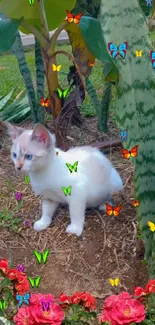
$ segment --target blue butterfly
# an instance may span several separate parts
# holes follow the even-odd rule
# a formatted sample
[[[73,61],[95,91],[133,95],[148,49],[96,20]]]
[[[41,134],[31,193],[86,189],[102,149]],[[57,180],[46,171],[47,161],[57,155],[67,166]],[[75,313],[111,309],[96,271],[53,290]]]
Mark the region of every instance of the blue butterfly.
[[[126,130],[124,131],[120,131],[120,136],[122,141],[126,141],[128,136],[128,132]]]
[[[144,0],[146,1],[146,5],[148,8],[148,6],[152,7],[152,0]]]
[[[153,68],[155,68],[155,51],[150,51],[150,56]]]
[[[123,43],[117,48],[116,45],[115,45],[112,43],[108,43],[108,48],[110,52],[110,54],[114,60],[119,54],[123,59],[125,58],[128,47],[128,42],[125,42]]]
[[[27,293],[23,296],[22,296],[18,294],[16,295],[16,299],[18,302],[18,306],[21,307],[24,301],[26,305],[29,305],[30,293]]]

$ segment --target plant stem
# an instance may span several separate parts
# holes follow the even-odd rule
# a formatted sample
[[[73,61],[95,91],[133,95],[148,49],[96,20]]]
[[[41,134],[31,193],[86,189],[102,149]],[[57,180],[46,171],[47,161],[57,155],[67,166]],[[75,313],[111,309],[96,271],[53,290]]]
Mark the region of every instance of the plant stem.
[[[40,31],[30,24],[25,21],[23,17],[23,20],[21,22],[21,26],[22,26],[35,36],[37,40],[41,46],[42,48],[46,50],[47,49],[49,40],[44,37],[40,32]]]
[[[64,21],[56,30],[52,36],[50,40],[50,43],[49,48],[47,52],[47,53],[49,56],[49,57],[54,54],[55,47],[56,45],[56,41],[58,37],[61,32],[66,26],[68,23],[67,21]]]

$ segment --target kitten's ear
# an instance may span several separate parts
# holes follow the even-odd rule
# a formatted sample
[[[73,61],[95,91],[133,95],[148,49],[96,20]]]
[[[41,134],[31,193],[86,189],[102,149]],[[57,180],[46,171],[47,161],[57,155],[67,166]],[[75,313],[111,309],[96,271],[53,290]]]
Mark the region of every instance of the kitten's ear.
[[[35,141],[39,142],[43,144],[47,147],[51,147],[50,146],[55,144],[55,140],[45,127],[41,124],[39,123],[35,125],[33,132],[31,136],[31,140],[34,141]]]
[[[4,122],[3,124],[7,127],[8,131],[8,133],[11,137],[12,141],[13,141],[22,134],[25,130],[24,128],[19,127],[15,126],[8,122]]]

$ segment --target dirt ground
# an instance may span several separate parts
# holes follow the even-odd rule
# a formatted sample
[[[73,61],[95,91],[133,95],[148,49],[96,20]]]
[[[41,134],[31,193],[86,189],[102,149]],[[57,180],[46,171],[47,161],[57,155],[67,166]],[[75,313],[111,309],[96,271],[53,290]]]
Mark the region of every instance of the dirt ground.
[[[69,222],[69,213],[68,208],[63,206],[58,209],[54,221],[48,229],[42,232],[36,233],[33,229],[33,223],[41,216],[41,200],[32,193],[30,184],[26,185],[23,177],[15,171],[13,164],[10,158],[10,151],[11,142],[4,129],[0,134],[1,139],[0,158],[0,210],[7,206],[11,212],[16,205],[15,195],[8,186],[7,179],[11,180],[15,190],[23,192],[23,207],[16,213],[15,218],[19,217],[21,221],[20,225],[14,232],[5,226],[1,225],[0,234],[0,258],[5,257],[11,259],[14,268],[19,264],[25,264],[25,273],[34,278],[41,275],[40,288],[30,290],[34,292],[51,293],[57,296],[62,292],[69,294],[73,294],[77,291],[86,291],[92,293],[97,299],[97,304],[100,311],[104,299],[109,295],[117,294],[123,291],[133,292],[133,286],[145,286],[148,279],[147,272],[147,268],[142,262],[144,255],[144,249],[142,241],[137,238],[137,229],[136,212],[130,201],[133,196],[133,166],[131,162],[123,158],[120,147],[116,149],[111,148],[108,156],[121,175],[125,186],[123,192],[118,195],[114,195],[114,201],[115,205],[122,203],[123,207],[118,217],[111,217],[97,210],[90,210],[86,211],[86,221],[84,233],[80,238],[65,232],[65,228]],[[84,125],[80,130],[73,126],[70,131],[71,145],[90,144],[94,142],[118,138],[119,136],[119,130],[110,121],[109,125],[109,132],[105,134],[97,131],[97,118],[87,118]],[[42,253],[46,249],[51,250],[46,265],[42,264],[39,266],[33,254],[34,249]],[[110,285],[108,279],[119,277],[120,281],[119,286],[115,288]],[[26,122],[22,125],[31,129],[32,123]],[[29,220],[30,227],[25,227],[24,220]]]

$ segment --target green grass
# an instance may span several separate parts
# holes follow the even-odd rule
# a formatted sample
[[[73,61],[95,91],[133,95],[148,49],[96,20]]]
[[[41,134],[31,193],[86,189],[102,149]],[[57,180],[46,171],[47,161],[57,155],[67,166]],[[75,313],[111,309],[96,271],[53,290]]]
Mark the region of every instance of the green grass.
[[[4,70],[0,70],[1,77],[0,96],[6,95],[15,87],[15,91],[11,99],[11,103],[15,98],[21,91],[25,89],[24,82],[19,70],[17,61],[16,57],[12,54],[5,54],[0,56],[0,68],[4,67],[8,68]],[[101,99],[103,90],[103,65],[100,61],[96,60],[95,66],[92,70],[91,76],[89,77],[95,88],[97,92],[99,99]],[[60,85],[64,88],[68,87],[67,86],[67,82],[66,75],[69,71],[69,67],[72,63],[63,55],[57,55],[57,64],[62,64],[62,68],[59,74]],[[35,78],[35,65],[34,50],[30,50],[25,52],[26,60],[28,64],[35,85],[36,76]],[[81,108],[85,116],[92,116],[96,115],[95,107],[91,104],[89,96],[87,95],[85,100]],[[64,50],[71,54],[72,54],[71,47],[70,45],[60,45],[56,47],[56,50]],[[45,83],[45,96],[47,93],[47,86]]]

